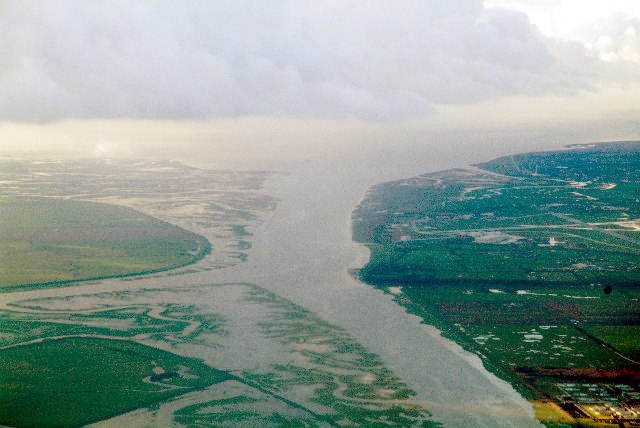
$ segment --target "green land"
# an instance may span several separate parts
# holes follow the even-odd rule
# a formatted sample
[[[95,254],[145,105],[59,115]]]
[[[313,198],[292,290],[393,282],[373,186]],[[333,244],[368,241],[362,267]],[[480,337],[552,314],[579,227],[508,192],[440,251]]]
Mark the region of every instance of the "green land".
[[[22,301],[9,310],[0,310],[0,424],[12,426],[76,426],[120,415],[134,409],[143,414],[145,426],[166,426],[175,422],[190,426],[373,426],[382,420],[393,426],[436,426],[428,412],[411,401],[414,392],[384,366],[380,359],[359,345],[344,331],[323,321],[308,311],[261,288],[247,284],[206,285],[163,289],[136,289],[75,296],[49,297]],[[253,343],[260,343],[262,353],[272,361],[264,365],[244,367],[248,352],[256,349]],[[162,419],[163,407],[168,406],[168,419]]]
[[[76,200],[26,197],[7,197],[0,200],[0,291],[66,284],[78,281],[155,272],[188,265],[204,257],[210,250],[210,244],[204,237],[131,209],[115,205]]]
[[[624,413],[627,408],[640,410],[640,167],[640,143],[629,142],[570,147],[561,151],[523,154],[496,159],[471,168],[438,172],[376,186],[353,214],[353,237],[371,248],[371,260],[360,272],[361,279],[396,294],[398,300],[454,340],[483,359],[485,367],[506,380],[528,398],[546,403],[537,407],[539,418],[550,426],[634,419],[633,413]],[[597,419],[586,406],[605,403]],[[551,404],[561,412],[549,411]]]
[[[33,344],[4,349],[0,366],[0,407],[1,423],[13,426],[35,427],[42,426],[78,426],[115,415],[174,396],[199,389],[231,378],[228,374],[211,368],[197,360],[183,357],[133,342],[107,340],[92,338],[69,338],[57,340],[48,340]]]
[[[345,331],[318,318],[315,314],[253,284],[198,283],[204,277],[190,274],[230,266],[245,259],[253,228],[262,213],[274,209],[276,200],[259,192],[267,172],[206,171],[167,161],[25,161],[0,159],[0,182],[11,184],[0,188],[0,293],[0,347],[0,426],[43,427],[78,426],[107,419],[110,426],[358,426],[437,426],[428,411],[413,401],[415,392]],[[87,288],[22,291],[47,287],[73,285],[77,281],[158,271],[194,262],[210,251],[207,239],[132,210],[78,199],[122,203],[202,231],[216,246],[217,252],[191,268],[156,276],[154,282],[127,282],[111,290]]]

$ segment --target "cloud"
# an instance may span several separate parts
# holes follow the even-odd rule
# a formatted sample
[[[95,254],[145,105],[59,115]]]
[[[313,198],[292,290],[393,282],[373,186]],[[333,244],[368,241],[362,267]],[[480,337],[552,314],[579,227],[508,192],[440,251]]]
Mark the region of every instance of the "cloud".
[[[615,63],[619,66],[636,68],[640,60],[640,5],[637,0],[613,0],[597,2],[586,2],[582,0],[485,0],[485,4],[493,6],[502,6],[524,11],[538,28],[546,35],[553,38],[577,42],[583,46],[587,54],[594,56],[607,63]]]
[[[640,17],[631,17],[620,14],[613,14],[609,16],[601,18],[591,26],[581,30],[579,34],[586,44],[590,51],[606,62],[625,62],[637,68],[640,63]]]
[[[394,120],[426,115],[440,104],[466,104],[512,95],[566,92],[589,86],[589,78],[566,61],[564,49],[541,36],[522,11],[484,8],[481,0],[337,1],[214,1],[43,1],[17,0],[0,2],[0,120],[38,122],[72,118],[140,118],[197,119],[246,116],[355,117],[370,120]],[[574,52],[581,61],[584,55]]]

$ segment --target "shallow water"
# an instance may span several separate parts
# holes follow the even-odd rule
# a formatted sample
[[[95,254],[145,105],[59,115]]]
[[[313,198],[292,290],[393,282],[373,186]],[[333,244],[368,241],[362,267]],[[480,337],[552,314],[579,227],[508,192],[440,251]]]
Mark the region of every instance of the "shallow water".
[[[309,310],[331,324],[342,328],[368,350],[379,356],[383,364],[418,394],[413,400],[433,413],[433,419],[449,426],[540,426],[533,417],[531,406],[508,385],[483,369],[480,360],[439,335],[436,329],[421,324],[419,318],[409,314],[386,293],[355,280],[350,271],[366,262],[368,249],[351,241],[350,214],[372,184],[437,170],[461,166],[512,152],[526,151],[503,147],[493,152],[475,147],[440,150],[436,147],[407,145],[403,147],[373,147],[367,150],[333,148],[322,152],[296,154],[293,147],[291,155],[274,164],[261,162],[259,154],[238,158],[236,165],[243,169],[264,169],[286,171],[287,175],[272,175],[263,192],[280,199],[277,206],[254,231],[248,261],[219,269],[197,271],[177,276],[161,275],[136,281],[108,280],[95,285],[0,295],[0,303],[50,296],[88,296],[102,291],[174,288],[187,289],[194,285],[233,283],[255,284]],[[198,159],[200,165],[207,164],[207,158],[192,151],[184,154],[185,161]],[[175,300],[169,293],[157,291],[152,303]],[[249,359],[241,365],[245,368],[262,359],[260,348],[253,347],[254,360]],[[210,290],[201,297],[225,300]],[[236,305],[236,314],[242,319],[242,305]],[[274,345],[265,343],[264,352],[274,349]],[[197,293],[189,302],[198,302]],[[233,358],[223,352],[220,357]]]
[[[323,318],[344,328],[362,344],[377,355],[418,394],[417,400],[433,413],[434,419],[448,426],[538,426],[529,404],[508,385],[483,369],[480,360],[439,335],[437,330],[422,325],[418,317],[408,314],[387,295],[354,279],[348,271],[365,261],[366,249],[350,240],[350,214],[366,191],[374,177],[364,177],[352,169],[346,168],[331,172],[308,169],[271,181],[266,193],[282,199],[278,207],[256,234],[249,261],[224,272],[224,279],[239,278],[260,285],[315,312]]]

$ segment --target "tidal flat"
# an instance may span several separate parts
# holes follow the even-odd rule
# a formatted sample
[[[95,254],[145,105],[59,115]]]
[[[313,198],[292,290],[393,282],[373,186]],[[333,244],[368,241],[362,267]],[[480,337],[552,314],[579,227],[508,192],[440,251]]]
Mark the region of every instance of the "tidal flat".
[[[56,162],[12,164],[21,173],[11,175],[12,187],[4,192],[14,199],[47,195],[63,207],[66,201],[95,200],[121,203],[200,231],[215,243],[213,252],[196,265],[184,269],[148,275],[142,282],[130,278],[86,282],[73,286],[37,290],[17,289],[3,295],[0,319],[0,352],[5,352],[4,370],[17,366],[28,368],[13,377],[2,376],[8,383],[0,399],[2,422],[14,426],[64,426],[90,423],[123,413],[117,420],[135,424],[170,425],[174,423],[216,425],[280,425],[284,422],[326,426],[347,423],[365,425],[382,419],[399,425],[433,425],[429,413],[410,399],[416,394],[384,366],[380,359],[357,343],[348,333],[275,294],[252,284],[199,284],[192,282],[241,262],[262,213],[272,210],[276,199],[260,194],[260,174],[217,173],[220,182],[213,182],[209,173],[187,185],[182,181],[179,192],[169,181],[150,194],[130,186],[137,181],[123,179],[121,189],[91,180],[86,171],[101,169],[104,174],[116,166],[85,161],[68,165]],[[192,170],[176,163],[146,166],[132,161],[129,172],[143,184],[148,182],[148,175],[160,172],[165,182],[173,170],[176,181]],[[82,413],[50,399],[58,389],[61,403],[76,402],[75,394],[86,397]],[[106,361],[118,361],[112,353],[123,361],[105,372],[102,367]],[[96,386],[89,391],[81,379],[93,377]],[[81,186],[68,184],[68,169],[75,170],[73,183],[85,183]],[[47,170],[46,175],[23,173],[31,168]],[[26,397],[38,390],[44,404]],[[113,389],[128,391],[124,396],[108,393]],[[70,354],[84,362],[76,365]],[[124,170],[120,163],[118,173],[121,178]],[[83,357],[85,348],[93,358]],[[170,365],[161,357],[174,359]]]
[[[138,378],[131,373],[118,373],[123,379],[119,382],[95,382],[95,395],[120,386],[129,391],[129,400],[121,404],[119,396],[109,396],[108,403],[95,406],[94,413],[76,423],[85,423],[116,408],[142,407],[150,401],[155,405],[145,413],[144,424],[165,425],[172,421],[163,419],[165,405],[171,407],[177,420],[195,424],[215,425],[226,422],[253,425],[269,420],[293,420],[322,425],[352,424],[367,425],[381,418],[400,425],[430,425],[428,413],[410,399],[416,394],[383,365],[379,358],[355,342],[345,331],[322,320],[308,311],[259,287],[249,284],[202,284],[190,286],[114,291],[63,297],[38,298],[13,304],[11,311],[3,311],[0,326],[3,333],[0,352],[9,353],[16,364],[39,364],[43,373],[53,371],[48,365],[64,365],[68,355],[64,353],[98,340],[118,355],[125,354],[128,368],[136,361],[163,368],[158,372],[149,367],[138,370]],[[25,393],[39,389],[39,382],[49,379],[47,391],[63,390],[70,402],[75,394],[87,394],[87,385],[80,381],[79,375],[91,376],[91,369],[99,371],[103,364],[96,361],[84,359],[85,363],[79,366],[70,361],[64,376],[22,376],[18,391],[5,390],[5,400],[24,398],[22,406],[28,406]],[[102,361],[113,360],[108,353],[95,348],[93,358]],[[156,399],[137,384],[145,377],[147,387],[159,391]],[[161,361],[158,351],[175,359],[171,366]],[[65,419],[57,414],[52,425],[66,425]],[[146,351],[129,351],[133,344],[141,345]],[[40,414],[39,424],[48,425],[46,417]],[[174,398],[189,393],[191,399]],[[35,353],[41,354],[38,361],[30,357]],[[45,346],[47,358],[43,358],[41,348]],[[59,344],[69,345],[59,349],[51,349]],[[203,372],[203,367],[210,367],[211,372]],[[203,403],[197,398],[208,397]],[[21,422],[18,414],[13,419]]]
[[[78,161],[14,167],[31,173],[14,174],[8,194],[50,195],[123,204],[203,235],[212,242],[212,253],[193,266],[139,278],[101,280],[64,288],[6,293],[0,296],[3,347],[52,340],[111,338],[116,345],[124,340],[199,361],[234,378],[168,398],[101,422],[105,426],[157,424],[254,425],[258,420],[267,425],[279,426],[286,422],[304,425],[360,424],[417,425],[537,426],[530,406],[510,386],[485,371],[477,359],[431,331],[382,292],[358,282],[349,272],[363,259],[363,247],[350,242],[350,213],[370,184],[407,171],[372,171],[354,156],[352,168],[337,163],[329,170],[323,159],[287,174],[204,171],[171,162]],[[73,171],[73,175],[52,173],[48,168]],[[110,172],[108,181],[97,170]],[[206,178],[182,180],[182,175]],[[43,167],[47,176],[33,174]],[[413,169],[425,167],[418,161]]]

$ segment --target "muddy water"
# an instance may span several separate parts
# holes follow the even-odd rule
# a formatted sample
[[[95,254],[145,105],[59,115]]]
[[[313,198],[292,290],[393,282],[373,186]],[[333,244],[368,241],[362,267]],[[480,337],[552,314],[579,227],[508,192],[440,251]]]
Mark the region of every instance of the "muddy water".
[[[248,262],[223,272],[225,280],[242,280],[258,284],[313,311],[325,319],[344,328],[365,346],[380,356],[387,366],[409,384],[418,394],[418,400],[433,413],[434,419],[448,426],[538,426],[530,405],[507,384],[484,370],[479,359],[439,336],[437,330],[422,325],[417,317],[408,314],[387,295],[354,279],[349,273],[350,269],[363,265],[368,255],[367,249],[350,241],[350,214],[371,184],[405,173],[424,172],[425,165],[416,165],[403,171],[383,170],[371,165],[351,164],[342,159],[343,165],[324,169],[330,163],[310,164],[285,177],[278,177],[269,183],[267,193],[282,199],[279,205],[254,237],[254,245]]]
[[[253,283],[307,308],[325,320],[344,329],[369,350],[380,356],[383,362],[418,394],[416,400],[433,413],[434,419],[448,426],[526,427],[539,425],[534,419],[531,406],[508,385],[484,370],[479,359],[439,336],[437,330],[421,324],[418,318],[408,314],[387,295],[354,279],[349,272],[366,262],[368,251],[351,240],[350,214],[371,185],[388,180],[406,177],[430,171],[462,166],[510,152],[523,151],[506,148],[490,154],[473,148],[453,152],[422,146],[364,151],[333,148],[328,151],[291,156],[280,163],[261,165],[259,153],[238,160],[237,165],[244,169],[262,168],[289,172],[287,175],[276,175],[268,181],[265,193],[280,198],[278,206],[255,232],[248,261],[232,267],[172,277],[152,278],[129,282],[113,280],[94,285],[11,294],[0,299],[0,305],[27,298],[91,294],[99,291],[189,286],[190,284]],[[185,154],[183,160],[202,165],[207,163],[206,151]]]
[[[277,176],[268,181],[265,193],[280,198],[278,206],[255,234],[249,259],[246,263],[215,273],[219,280],[252,282],[270,290],[312,311],[328,321],[344,328],[363,345],[380,356],[384,363],[418,393],[417,400],[433,413],[434,419],[448,426],[524,427],[541,425],[535,420],[531,406],[510,386],[485,370],[479,358],[463,350],[454,343],[441,337],[435,328],[421,324],[419,318],[409,314],[386,294],[355,279],[349,272],[367,262],[368,249],[351,241],[350,214],[371,186],[381,182],[454,167],[460,167],[506,154],[553,147],[530,147],[526,148],[453,145],[447,149],[426,145],[391,147],[370,147],[362,150],[333,147],[329,150],[298,154],[294,148],[282,158],[281,163],[262,165],[258,156],[248,156],[238,164],[290,172],[288,176]]]

